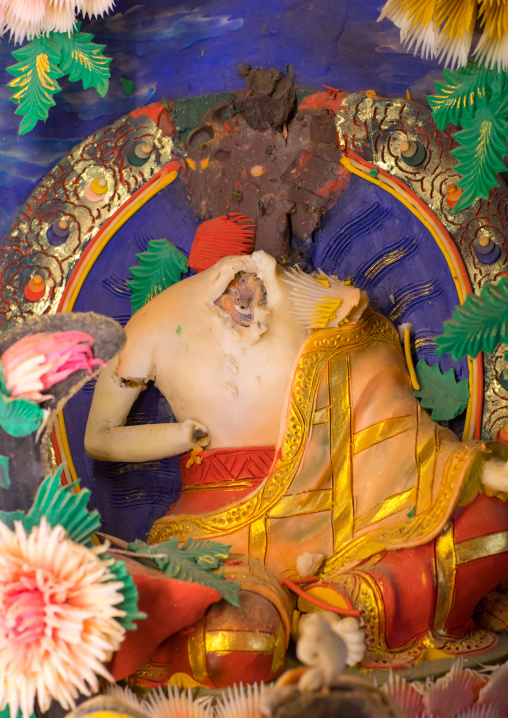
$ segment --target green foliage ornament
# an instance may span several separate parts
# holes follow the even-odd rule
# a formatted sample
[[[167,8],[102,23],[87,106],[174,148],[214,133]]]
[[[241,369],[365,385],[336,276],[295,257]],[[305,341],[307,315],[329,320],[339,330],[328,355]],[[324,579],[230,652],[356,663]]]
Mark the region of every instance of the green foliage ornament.
[[[16,399],[10,400],[0,393],[0,426],[5,432],[14,437],[18,438],[27,436],[35,431],[40,427],[45,412],[35,403],[21,399]]]
[[[431,418],[435,421],[443,421],[450,420],[458,416],[466,409],[469,399],[469,393],[468,380],[456,381],[453,368],[449,369],[442,375],[439,365],[435,364],[429,367],[424,360],[420,360],[415,368],[420,388],[414,392],[414,396],[420,399],[421,406],[425,409],[432,411]]]
[[[46,478],[39,487],[31,507],[27,513],[22,515],[22,523],[28,534],[33,527],[38,525],[44,516],[50,527],[61,525],[66,531],[70,540],[88,547],[93,547],[93,534],[100,529],[101,524],[100,515],[97,510],[90,511],[86,508],[90,497],[90,490],[82,489],[77,493],[73,490],[75,485],[61,486],[61,477],[64,466],[60,466],[55,475]],[[0,512],[0,519],[13,528],[12,522],[19,519],[12,514],[18,512]]]
[[[174,245],[166,239],[148,241],[148,251],[136,255],[139,265],[129,269],[132,279],[127,280],[127,284],[132,293],[131,304],[133,314],[159,293],[181,280],[181,276],[188,271],[188,261],[186,256]]]
[[[6,69],[16,77],[7,86],[15,92],[11,99],[19,104],[16,113],[23,116],[18,132],[21,136],[33,129],[38,121],[47,119],[49,110],[55,103],[54,95],[61,90],[58,79],[68,74],[71,81],[82,81],[84,89],[94,87],[100,96],[104,96],[108,90],[110,74],[109,66],[113,58],[107,58],[102,54],[105,46],[92,43],[93,35],[79,32],[82,23],[77,23],[75,32],[71,33],[50,32],[45,36],[35,38],[11,54],[18,63]]]
[[[508,151],[508,73],[489,70],[472,61],[457,71],[444,70],[444,82],[435,83],[437,94],[428,97],[436,124],[442,131],[450,123],[462,126],[461,130],[454,133],[454,138],[460,145],[451,152],[457,160],[456,170],[463,176],[457,184],[465,191],[454,205],[454,212],[466,208],[478,198],[488,199],[490,189],[498,185],[496,173],[507,170],[503,160]]]
[[[82,33],[78,31],[82,23],[78,23],[76,32],[71,34],[63,33],[52,33],[52,39],[61,52],[62,57],[60,68],[65,74],[69,74],[69,81],[81,81],[85,90],[94,87],[101,97],[105,96],[109,87],[110,70],[108,70],[113,58],[104,57],[103,52],[106,46],[92,43],[93,35],[89,33]]]
[[[0,427],[8,434],[16,438],[25,437],[34,432],[40,427],[44,416],[44,412],[37,403],[19,398],[11,399],[10,394],[6,387],[4,370],[0,364]]]
[[[143,556],[143,561],[161,570],[166,576],[180,580],[198,583],[216,590],[224,599],[233,605],[239,606],[238,592],[241,588],[239,584],[228,581],[219,573],[210,573],[228,558],[230,546],[207,540],[199,541],[189,538],[179,548],[180,540],[176,537],[172,537],[167,541],[152,545],[147,544],[139,540],[128,544],[128,549]]]
[[[0,718],[11,718],[11,714],[9,705],[7,705],[4,710],[0,711]],[[22,718],[22,713],[20,708],[17,713],[16,718]],[[36,718],[36,716],[33,712],[29,718]]]
[[[7,68],[8,72],[16,77],[7,86],[15,91],[11,99],[19,104],[15,113],[23,116],[18,132],[20,136],[32,130],[38,121],[47,119],[50,107],[55,105],[54,95],[62,89],[57,81],[65,74],[57,67],[61,59],[61,54],[48,37],[36,38],[11,54],[19,63]]]
[[[455,133],[454,137],[461,145],[452,151],[452,155],[458,160],[457,170],[463,175],[457,184],[465,191],[455,204],[454,211],[469,206],[478,198],[488,199],[491,188],[497,186],[497,179],[496,174],[507,170],[503,158],[508,152],[508,100],[501,104],[492,102],[488,105],[479,106],[473,115],[464,116],[461,121],[463,129]]]
[[[4,488],[6,489],[10,487],[11,481],[9,475],[9,457],[0,455],[0,488]]]
[[[436,82],[436,95],[427,97],[433,112],[433,117],[439,129],[443,131],[449,123],[456,125],[460,123],[462,116],[466,113],[471,113],[486,96],[486,87],[493,83],[498,77],[498,72],[479,67],[475,63],[471,62],[466,66],[454,71],[444,68],[443,73],[445,82]]]
[[[481,350],[492,353],[498,344],[508,341],[508,278],[503,277],[497,285],[486,284],[480,295],[469,294],[462,306],[456,307],[453,317],[444,323],[444,332],[436,338],[437,354],[450,353],[452,358],[456,360],[466,355],[476,357]]]

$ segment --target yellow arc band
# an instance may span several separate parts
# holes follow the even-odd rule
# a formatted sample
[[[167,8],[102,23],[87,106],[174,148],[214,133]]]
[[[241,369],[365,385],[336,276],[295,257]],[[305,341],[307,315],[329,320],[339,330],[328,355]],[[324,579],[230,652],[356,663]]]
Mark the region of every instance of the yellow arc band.
[[[461,279],[455,259],[451,254],[438,230],[430,220],[430,218],[425,217],[421,210],[412,203],[408,194],[395,182],[372,177],[360,164],[344,156],[340,161],[349,171],[376,185],[393,196],[399,201],[406,206],[409,211],[419,219],[432,235],[444,256],[452,276],[457,292],[460,303],[463,304],[468,293],[467,288]],[[475,362],[468,355],[469,385],[470,396],[467,408],[464,428],[462,438],[466,440],[471,439],[474,431],[474,422],[476,399],[475,391],[477,384],[477,370]]]

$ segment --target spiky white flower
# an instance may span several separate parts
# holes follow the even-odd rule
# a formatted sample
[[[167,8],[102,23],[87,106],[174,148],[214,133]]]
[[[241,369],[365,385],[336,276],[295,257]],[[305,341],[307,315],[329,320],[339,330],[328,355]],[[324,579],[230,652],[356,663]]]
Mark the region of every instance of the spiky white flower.
[[[46,34],[52,31],[63,32],[73,32],[76,21],[76,12],[81,12],[84,16],[97,17],[110,12],[114,5],[115,0],[1,0],[0,5],[0,34],[8,33],[14,41],[20,43],[27,39]]]
[[[242,682],[238,685],[236,684],[224,691],[215,708],[217,718],[261,718],[262,712],[265,689],[264,684],[258,684],[248,685],[244,688]]]
[[[20,707],[23,718],[32,714],[36,697],[42,712],[46,711],[54,698],[66,709],[73,707],[78,694],[90,695],[99,689],[98,675],[113,681],[105,666],[122,642],[125,630],[116,619],[126,614],[117,607],[124,599],[121,591],[124,583],[115,580],[109,569],[110,561],[99,558],[107,546],[89,548],[71,541],[62,526],[52,528],[44,519],[27,535],[21,522],[15,522],[14,532],[0,521],[0,712],[8,705],[13,718]]]
[[[160,688],[158,691],[152,691],[143,705],[150,718],[210,718],[214,715],[211,705],[211,697],[198,699],[194,699],[190,688],[185,692],[180,693],[177,687],[167,687],[167,693]]]

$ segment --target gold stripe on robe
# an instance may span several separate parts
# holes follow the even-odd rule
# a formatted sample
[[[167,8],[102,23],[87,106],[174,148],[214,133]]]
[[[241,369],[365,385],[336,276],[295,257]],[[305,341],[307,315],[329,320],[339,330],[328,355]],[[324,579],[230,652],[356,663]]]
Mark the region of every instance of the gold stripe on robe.
[[[369,308],[355,325],[314,331],[305,342],[296,363],[289,396],[284,429],[269,473],[258,489],[244,499],[203,515],[169,515],[156,521],[148,537],[151,544],[174,537],[218,540],[232,545],[232,551],[257,559],[277,575],[296,576],[296,559],[302,552],[321,553],[326,557],[322,576],[332,576],[384,550],[418,546],[435,538],[443,529],[458,502],[466,482],[478,479],[485,461],[491,458],[508,458],[507,448],[495,442],[460,442],[453,433],[433,422],[414,399],[397,332],[389,321]]]

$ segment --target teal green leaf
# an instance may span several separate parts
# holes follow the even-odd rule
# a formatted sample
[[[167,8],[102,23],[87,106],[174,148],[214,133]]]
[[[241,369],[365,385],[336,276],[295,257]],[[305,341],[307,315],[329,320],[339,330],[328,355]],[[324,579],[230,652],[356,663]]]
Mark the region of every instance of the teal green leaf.
[[[135,85],[134,81],[132,80],[127,79],[123,77],[120,77],[120,81],[123,89],[126,95],[129,96],[133,94]]]
[[[16,113],[23,116],[18,133],[22,135],[30,131],[36,124],[38,120],[44,120],[48,117],[49,109],[55,104],[54,95],[62,89],[57,81],[64,74],[58,66],[62,57],[59,50],[52,41],[50,37],[38,37],[12,53],[13,57],[18,60],[17,64],[6,69],[16,77],[7,86],[15,92],[11,99],[19,104]]]
[[[19,521],[24,522],[26,518],[25,512],[18,510],[10,512],[0,511],[0,521],[13,531],[14,527],[14,522]]]
[[[137,626],[134,621],[142,620],[147,618],[147,614],[143,612],[139,612],[137,608],[139,595],[136,587],[131,576],[128,572],[124,561],[116,561],[109,569],[112,574],[111,581],[120,581],[124,584],[121,592],[125,600],[116,606],[121,610],[125,611],[126,615],[115,619],[127,630],[137,630]]]
[[[198,565],[208,570],[212,570],[218,568],[220,562],[224,562],[228,559],[230,546],[226,546],[217,542],[209,540],[197,541],[189,537],[184,544],[179,548],[184,553],[186,558],[193,561]]]
[[[10,708],[8,704],[1,712],[0,710],[0,718],[10,718]],[[18,709],[17,715],[16,718],[22,718],[22,714],[21,709]],[[29,718],[36,718],[35,714],[33,712]]]
[[[182,275],[188,271],[188,258],[170,242],[165,239],[148,241],[148,251],[136,255],[139,265],[129,269],[132,279],[127,279],[127,284],[132,293],[131,304],[133,314],[137,311],[156,295],[179,281]]]
[[[11,481],[9,475],[9,457],[4,456],[0,456],[0,488],[4,488],[6,489],[10,487]]]
[[[32,506],[27,513],[23,525],[28,532],[41,522],[43,516],[52,527],[59,525],[63,526],[71,540],[89,547],[93,545],[92,535],[101,527],[100,516],[98,510],[88,511],[87,506],[90,496],[90,491],[83,489],[76,493],[74,489],[75,484],[62,487],[60,483],[63,466],[60,466],[56,473],[43,481],[37,492]]]
[[[486,284],[480,296],[469,294],[462,306],[456,307],[453,317],[444,323],[444,332],[436,338],[437,354],[449,353],[456,360],[466,355],[476,357],[480,351],[492,353],[495,348],[499,343],[508,341],[508,278],[503,277],[497,285]]]
[[[78,32],[82,23],[77,23],[77,31],[70,33],[60,33],[54,32],[50,34],[50,38],[61,53],[60,69],[69,76],[70,81],[81,81],[85,90],[93,86],[101,97],[105,96],[109,88],[110,71],[109,66],[113,58],[107,58],[102,54],[106,46],[93,43],[94,36],[92,34]]]
[[[501,101],[508,90],[508,72],[489,71],[489,75],[486,76],[487,84],[487,92],[490,88],[490,92],[494,100]]]
[[[6,387],[6,381],[5,372],[1,363],[0,361],[0,393],[7,397],[8,395],[9,397],[11,393]]]
[[[142,560],[146,561],[149,554],[149,562],[153,564],[168,577],[200,584],[216,590],[224,599],[233,605],[239,606],[238,592],[241,588],[239,584],[228,581],[219,573],[211,572],[227,559],[230,547],[211,541],[198,542],[189,537],[180,549],[179,545],[180,541],[177,537],[173,537],[166,541],[153,545],[149,545],[139,540],[128,545],[129,550],[144,555]]]
[[[92,535],[101,527],[100,515],[97,510],[89,511],[86,507],[90,497],[90,492],[86,489],[75,492],[75,484],[64,486],[60,484],[63,466],[60,466],[55,474],[45,479],[40,485],[34,498],[33,504],[26,514],[20,511],[8,512],[0,512],[0,520],[12,529],[15,521],[21,521],[27,533],[40,524],[43,516],[51,527],[61,525],[66,531],[70,539],[75,542],[89,547],[93,545]]]
[[[461,117],[465,114],[473,114],[479,103],[488,93],[489,83],[493,82],[498,73],[478,66],[473,63],[469,63],[455,72],[448,69],[443,69],[444,82],[436,82],[436,95],[428,96],[428,101],[432,109],[434,119],[439,129],[443,131],[450,122],[457,125],[461,122]]]
[[[420,388],[414,392],[414,396],[420,399],[421,406],[425,409],[432,411],[431,418],[435,421],[441,421],[450,420],[461,414],[466,409],[469,399],[469,393],[468,380],[456,381],[453,368],[448,369],[443,375],[438,364],[429,367],[424,360],[420,360],[415,368]]]
[[[43,419],[44,413],[40,406],[32,402],[21,399],[10,399],[0,392],[0,426],[5,432],[14,437],[18,438],[27,436],[38,429]]]
[[[488,199],[491,188],[496,186],[498,182],[496,174],[507,170],[502,157],[508,153],[508,99],[502,105],[498,103],[479,108],[473,116],[467,116],[462,119],[462,130],[454,134],[454,138],[461,144],[451,153],[458,161],[456,169],[462,176],[457,185],[465,190],[454,206],[454,213],[470,205],[478,198]]]

